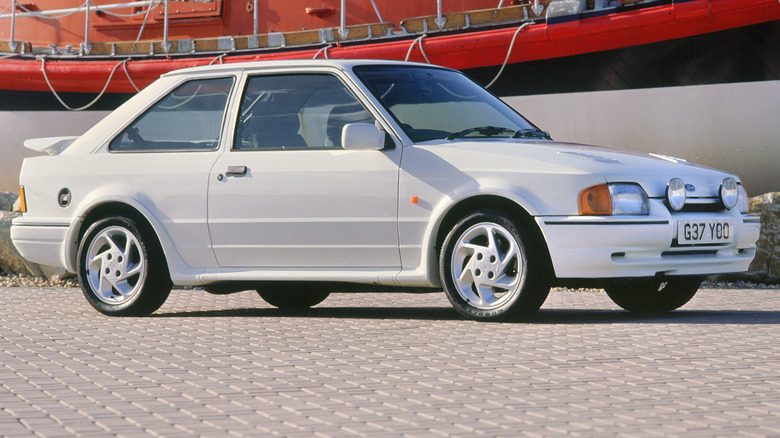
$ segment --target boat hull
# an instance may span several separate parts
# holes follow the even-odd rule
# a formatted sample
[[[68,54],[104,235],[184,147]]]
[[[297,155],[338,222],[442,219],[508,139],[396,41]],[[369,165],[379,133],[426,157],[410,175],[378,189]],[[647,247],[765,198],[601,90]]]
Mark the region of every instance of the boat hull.
[[[775,0],[756,0],[748,3],[738,0],[690,0],[677,2],[665,1],[627,6],[601,11],[549,18],[545,21],[534,22],[517,31],[520,24],[505,24],[500,27],[476,28],[370,39],[358,42],[329,45],[299,46],[251,51],[232,51],[194,56],[175,54],[156,57],[128,58],[72,57],[49,60],[45,57],[13,57],[0,60],[0,88],[7,90],[46,91],[86,93],[133,93],[149,84],[165,72],[217,62],[241,62],[286,59],[308,59],[317,56],[350,59],[405,59],[436,64],[462,70],[493,68],[506,62],[513,64],[568,57],[685,38],[692,36],[739,28],[780,19],[780,4]]]

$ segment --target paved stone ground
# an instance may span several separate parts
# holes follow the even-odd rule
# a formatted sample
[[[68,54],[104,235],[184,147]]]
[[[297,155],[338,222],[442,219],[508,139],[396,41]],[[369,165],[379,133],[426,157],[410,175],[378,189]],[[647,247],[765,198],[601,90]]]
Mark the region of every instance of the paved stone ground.
[[[703,290],[679,312],[643,318],[618,310],[602,292],[555,291],[532,321],[512,323],[478,323],[460,319],[442,295],[336,294],[311,311],[284,314],[267,306],[252,292],[216,297],[200,291],[174,291],[161,310],[149,318],[109,318],[92,311],[77,289],[0,288],[0,436],[191,436],[520,436],[780,436],[780,290]]]

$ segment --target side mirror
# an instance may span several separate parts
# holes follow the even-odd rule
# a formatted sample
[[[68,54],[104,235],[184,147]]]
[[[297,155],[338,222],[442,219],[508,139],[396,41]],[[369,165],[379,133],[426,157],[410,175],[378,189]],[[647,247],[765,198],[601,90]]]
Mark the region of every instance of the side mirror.
[[[354,123],[343,126],[341,142],[344,150],[380,150],[384,148],[385,136],[385,132],[376,127],[374,124],[366,123]]]

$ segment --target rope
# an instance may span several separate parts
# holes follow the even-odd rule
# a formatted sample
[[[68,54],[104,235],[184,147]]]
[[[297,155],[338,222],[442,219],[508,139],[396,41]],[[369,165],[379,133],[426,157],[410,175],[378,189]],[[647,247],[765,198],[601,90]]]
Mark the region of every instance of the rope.
[[[125,59],[122,63],[124,71],[128,80],[138,93],[140,90],[136,85],[130,76],[127,67],[127,63],[129,59]]]
[[[139,42],[143,33],[149,17],[151,11],[160,5],[154,6],[153,1],[147,8],[142,25],[139,30],[138,36],[137,37],[136,42]]]
[[[41,70],[45,80],[56,99],[67,109],[71,111],[81,111],[89,108],[95,104],[104,94],[116,70],[123,65],[123,62],[118,62],[112,69],[104,87],[95,99],[83,107],[73,108],[65,103],[54,89],[47,75],[45,67],[45,58],[41,57],[37,57],[41,62]]]
[[[531,24],[531,22],[525,22],[516,30],[513,36],[504,61],[500,69],[497,74],[490,83],[485,86],[486,89],[490,88],[498,78],[499,78],[508,62],[511,52],[515,44],[516,38],[520,31],[524,29],[527,26]]]
[[[26,8],[23,4],[17,3],[17,6],[25,12],[31,14],[37,18],[45,19],[50,20],[56,20],[70,16],[80,12],[74,9],[73,11],[64,14],[59,16],[48,16],[36,11],[32,11]],[[79,8],[87,6],[91,2],[88,0],[75,8]]]
[[[432,64],[431,63],[426,54],[423,48],[422,42],[423,38],[427,36],[428,35],[421,35],[421,36],[414,40],[410,46],[407,53],[405,58],[404,61],[408,61],[415,44],[418,44],[421,52],[424,58],[428,64]]]
[[[320,54],[323,53],[324,53],[325,59],[330,59],[328,53],[328,49],[332,47],[332,45],[327,45],[319,50],[319,51],[315,53],[314,57],[311,59],[317,59]]]
[[[157,8],[161,3],[154,5],[155,1],[150,1],[148,6],[146,10],[142,9],[138,12],[126,14],[119,13],[108,10],[99,9],[99,5],[93,5],[101,12],[110,15],[118,17],[126,18],[130,18],[138,16],[144,14],[148,14],[152,10]]]
[[[13,2],[10,4],[1,11],[0,10],[0,15],[4,14],[7,11],[13,6]]]
[[[99,11],[108,15],[126,18],[130,18],[144,14],[149,10],[154,9],[161,4],[154,5],[155,1],[150,1],[150,8],[146,10],[141,10],[135,13],[125,14],[119,13],[106,9],[105,10],[100,8],[101,5],[96,5],[91,2],[91,0],[88,0],[79,6],[75,7],[73,11],[57,16],[51,16],[45,15],[39,11],[33,11],[25,7],[23,4],[17,3],[18,7],[25,12],[31,14],[37,18],[52,20],[56,20],[70,16],[77,13],[81,13],[83,11],[77,11],[76,9],[90,5],[94,8],[94,11]],[[8,5],[0,14],[5,13],[12,5]],[[205,2],[197,2],[201,4]],[[206,2],[214,1],[210,0]]]

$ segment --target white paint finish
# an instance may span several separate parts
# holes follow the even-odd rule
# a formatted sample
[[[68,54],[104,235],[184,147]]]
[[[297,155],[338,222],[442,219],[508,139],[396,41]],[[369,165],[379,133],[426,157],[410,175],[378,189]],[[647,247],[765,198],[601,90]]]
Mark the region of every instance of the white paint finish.
[[[388,151],[288,150],[231,151],[221,156],[211,173],[209,188],[209,225],[216,255],[222,266],[237,267],[399,267],[397,228],[397,180],[401,150],[397,148]],[[226,176],[228,166],[247,166],[246,176]]]
[[[661,272],[677,275],[709,274],[713,272],[737,272],[746,270],[753,258],[760,228],[759,223],[743,223],[743,216],[735,211],[720,213],[691,213],[672,215],[660,200],[650,200],[650,216],[630,217],[540,217],[536,218],[548,244],[556,275],[563,278],[610,277],[628,277],[651,276]],[[672,239],[677,238],[678,220],[693,220],[702,221],[714,218],[728,221],[734,225],[732,229],[734,238],[731,243],[702,249],[717,250],[717,254],[706,256],[663,256],[662,253],[685,250],[672,245]],[[632,221],[657,222],[653,224],[628,224]]]
[[[683,158],[698,164],[725,170],[740,175],[751,195],[780,190],[780,178],[777,171],[780,161],[780,81],[759,82],[596,92],[512,97],[504,100],[558,140],[579,142],[658,153]]]
[[[10,233],[12,240],[17,248],[19,248],[23,257],[29,260],[35,260],[40,264],[52,266],[66,266],[67,262],[63,258],[63,243],[66,239],[69,225],[53,226],[40,225],[22,226],[18,226],[14,225],[11,229]]]
[[[211,252],[206,219],[206,198],[208,174],[219,152],[166,153],[134,153],[114,154],[102,152],[96,154],[47,156],[25,161],[22,182],[26,188],[28,212],[20,221],[37,223],[58,218],[60,222],[74,224],[90,210],[101,203],[115,201],[143,207],[142,213],[149,212],[147,219],[161,226],[155,230],[162,237],[170,239],[172,245],[165,249],[169,259],[180,258],[188,265],[201,267],[217,265]],[[57,205],[57,194],[62,187],[70,189],[73,201],[66,209]]]
[[[29,212],[14,222],[14,227],[44,223],[78,224],[84,213],[102,202],[124,202],[144,213],[160,237],[174,281],[181,285],[220,280],[316,280],[396,283],[403,286],[433,286],[438,284],[434,248],[440,222],[456,203],[473,196],[489,195],[507,198],[537,217],[549,245],[556,270],[561,276],[609,277],[649,275],[660,270],[682,275],[739,271],[749,263],[759,227],[756,223],[743,224],[732,244],[721,247],[717,255],[697,255],[684,262],[666,260],[660,253],[669,249],[676,232],[676,219],[731,217],[739,229],[741,215],[737,212],[672,215],[655,199],[646,221],[667,220],[667,230],[612,224],[609,220],[635,220],[635,216],[616,218],[589,217],[597,225],[578,222],[576,195],[584,188],[607,181],[638,182],[652,198],[661,196],[671,175],[697,185],[697,194],[711,195],[729,174],[638,153],[564,143],[504,139],[440,140],[383,151],[346,151],[342,149],[227,151],[234,122],[227,123],[221,150],[206,152],[106,153],[105,143],[148,105],[148,101],[192,76],[224,75],[248,66],[221,66],[168,75],[90,130],[60,155],[38,157],[25,162],[22,179],[27,189]],[[279,65],[301,72],[317,71],[325,66],[346,67],[358,61],[328,61],[303,63],[298,61]],[[71,270],[77,225],[72,225],[59,250]],[[73,202],[67,209],[56,205],[57,192],[63,187],[71,189]],[[27,233],[19,248],[23,255],[37,252]],[[230,166],[246,166],[246,174],[226,175]],[[234,93],[228,116],[234,120],[238,110]],[[392,132],[401,130],[392,119],[382,121]],[[573,225],[549,225],[547,219],[577,222]],[[625,260],[605,260],[623,251]],[[366,102],[366,108],[379,103]]]
[[[583,188],[605,182],[603,175],[585,171],[570,164],[577,161],[590,162],[573,156],[565,163],[558,163],[557,144],[514,141],[504,139],[499,141],[441,141],[405,148],[399,185],[399,229],[403,266],[408,269],[422,265],[434,266],[437,259],[434,248],[439,223],[454,205],[468,198],[483,195],[493,195],[511,199],[532,214],[577,214],[577,193]],[[412,196],[417,198],[417,204],[411,202]],[[561,150],[572,149],[561,146]]]

